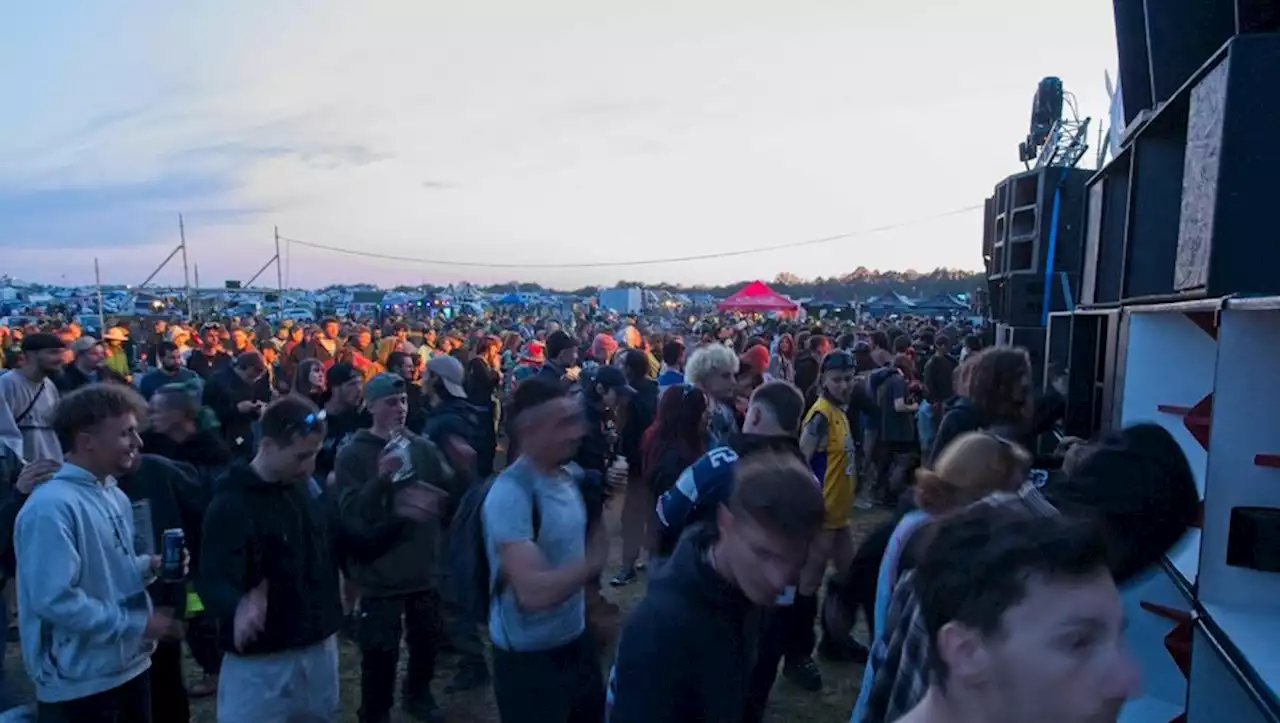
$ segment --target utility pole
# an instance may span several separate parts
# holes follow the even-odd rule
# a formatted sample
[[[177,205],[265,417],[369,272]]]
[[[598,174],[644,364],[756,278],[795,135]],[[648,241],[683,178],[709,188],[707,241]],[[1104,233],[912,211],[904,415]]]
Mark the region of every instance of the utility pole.
[[[187,312],[188,319],[192,318],[193,309],[191,281],[188,264],[187,244],[185,234],[184,220],[182,214],[179,214],[179,221],[180,239],[182,255]]]
[[[199,271],[198,264],[194,264],[194,277],[196,292],[199,293],[200,288]],[[193,315],[192,321],[194,321],[194,317]]]
[[[97,257],[94,258],[95,280],[99,322],[99,335],[103,334],[106,330],[105,325],[104,306],[100,275],[99,261]]]
[[[282,259],[280,251],[280,235],[278,230],[278,226],[274,227],[275,245],[276,254],[275,258],[277,269],[279,322],[282,322],[284,318],[284,293],[283,270]]]

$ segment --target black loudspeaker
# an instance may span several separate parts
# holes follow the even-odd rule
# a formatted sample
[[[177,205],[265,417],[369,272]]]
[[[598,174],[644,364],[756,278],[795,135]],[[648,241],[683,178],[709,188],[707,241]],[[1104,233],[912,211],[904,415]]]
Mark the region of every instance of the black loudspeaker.
[[[1054,321],[1069,320],[1070,343],[1065,365],[1067,373],[1067,406],[1064,419],[1064,434],[1088,439],[1111,424],[1114,405],[1114,378],[1118,340],[1119,310],[1089,310],[1054,317]]]
[[[996,188],[994,215],[988,234],[992,240],[988,273],[994,320],[1016,326],[1045,325],[1047,312],[1073,309],[1077,301],[1081,271],[1084,259],[1084,222],[1085,186],[1090,171],[1050,167],[1037,169],[1009,177]],[[1047,309],[1045,299],[1046,282],[1050,290]]]
[[[1150,118],[1137,124],[1119,155],[1088,183],[1085,259],[1079,294],[1083,305],[1238,294],[1280,294],[1280,245],[1262,241],[1258,231],[1274,224],[1274,169],[1280,166],[1280,139],[1270,130],[1280,126],[1280,53],[1280,33],[1239,35],[1230,41]]]

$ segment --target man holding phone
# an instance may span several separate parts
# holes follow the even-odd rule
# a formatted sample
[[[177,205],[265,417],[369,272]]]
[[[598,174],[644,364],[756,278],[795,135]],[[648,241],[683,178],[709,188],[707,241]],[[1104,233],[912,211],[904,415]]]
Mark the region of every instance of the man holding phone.
[[[227,444],[234,457],[247,460],[255,453],[255,425],[260,418],[265,407],[271,400],[271,390],[265,379],[266,366],[262,356],[257,351],[245,351],[236,356],[231,366],[213,375],[203,389],[202,404],[212,409],[217,416]]]
[[[355,636],[362,653],[360,722],[379,723],[390,719],[401,638],[405,639],[410,654],[402,690],[402,706],[411,716],[424,721],[443,720],[430,691],[437,648],[439,604],[434,567],[442,519],[447,519],[451,501],[456,501],[467,487],[466,470],[453,468],[436,444],[405,429],[408,405],[406,381],[397,375],[381,373],[368,380],[363,393],[373,426],[357,432],[338,451],[334,469],[339,497],[340,517],[351,548],[350,575],[363,592],[357,611]]]

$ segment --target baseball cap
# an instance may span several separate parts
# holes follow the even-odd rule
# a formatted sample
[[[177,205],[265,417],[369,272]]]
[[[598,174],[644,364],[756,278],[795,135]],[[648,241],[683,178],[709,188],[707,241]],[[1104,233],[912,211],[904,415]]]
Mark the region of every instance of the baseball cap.
[[[92,336],[82,336],[74,341],[71,346],[73,353],[77,356],[86,352],[99,344],[98,340]]]
[[[821,365],[821,372],[854,370],[856,366],[850,353],[840,350],[829,352],[824,358]]]
[[[326,388],[333,389],[361,376],[351,363],[336,363],[330,367],[326,372]]]
[[[852,345],[852,352],[856,354],[859,353],[865,353],[869,354],[872,350],[870,345],[867,341],[859,340]]]
[[[611,366],[602,366],[595,371],[594,382],[602,386],[607,390],[612,390],[622,394],[634,394],[635,390],[628,382],[623,372],[618,368]]]
[[[375,375],[364,385],[364,396],[366,405],[371,405],[384,398],[405,393],[406,383],[404,379],[398,375],[389,373],[380,373]]]
[[[460,398],[466,398],[467,394],[463,386],[465,375],[464,369],[460,361],[452,356],[443,355],[434,357],[427,362],[426,371],[440,379],[445,389],[450,395]]]

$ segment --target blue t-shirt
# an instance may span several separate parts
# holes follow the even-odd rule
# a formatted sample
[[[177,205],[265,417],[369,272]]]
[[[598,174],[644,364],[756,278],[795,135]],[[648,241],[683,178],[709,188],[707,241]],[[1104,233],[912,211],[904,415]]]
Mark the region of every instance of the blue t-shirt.
[[[585,556],[586,510],[575,479],[567,471],[555,476],[546,476],[524,458],[520,458],[496,478],[486,496],[482,512],[486,552],[492,576],[491,585],[496,583],[499,566],[499,547],[504,543],[533,540],[551,567],[559,567],[579,561]],[[510,651],[525,652],[545,650],[563,646],[579,638],[585,632],[585,599],[581,590],[551,609],[529,612],[518,607],[513,590],[506,586],[499,594],[492,597],[490,608],[489,631],[493,646]],[[532,506],[536,497],[540,526],[536,538],[533,531]]]

